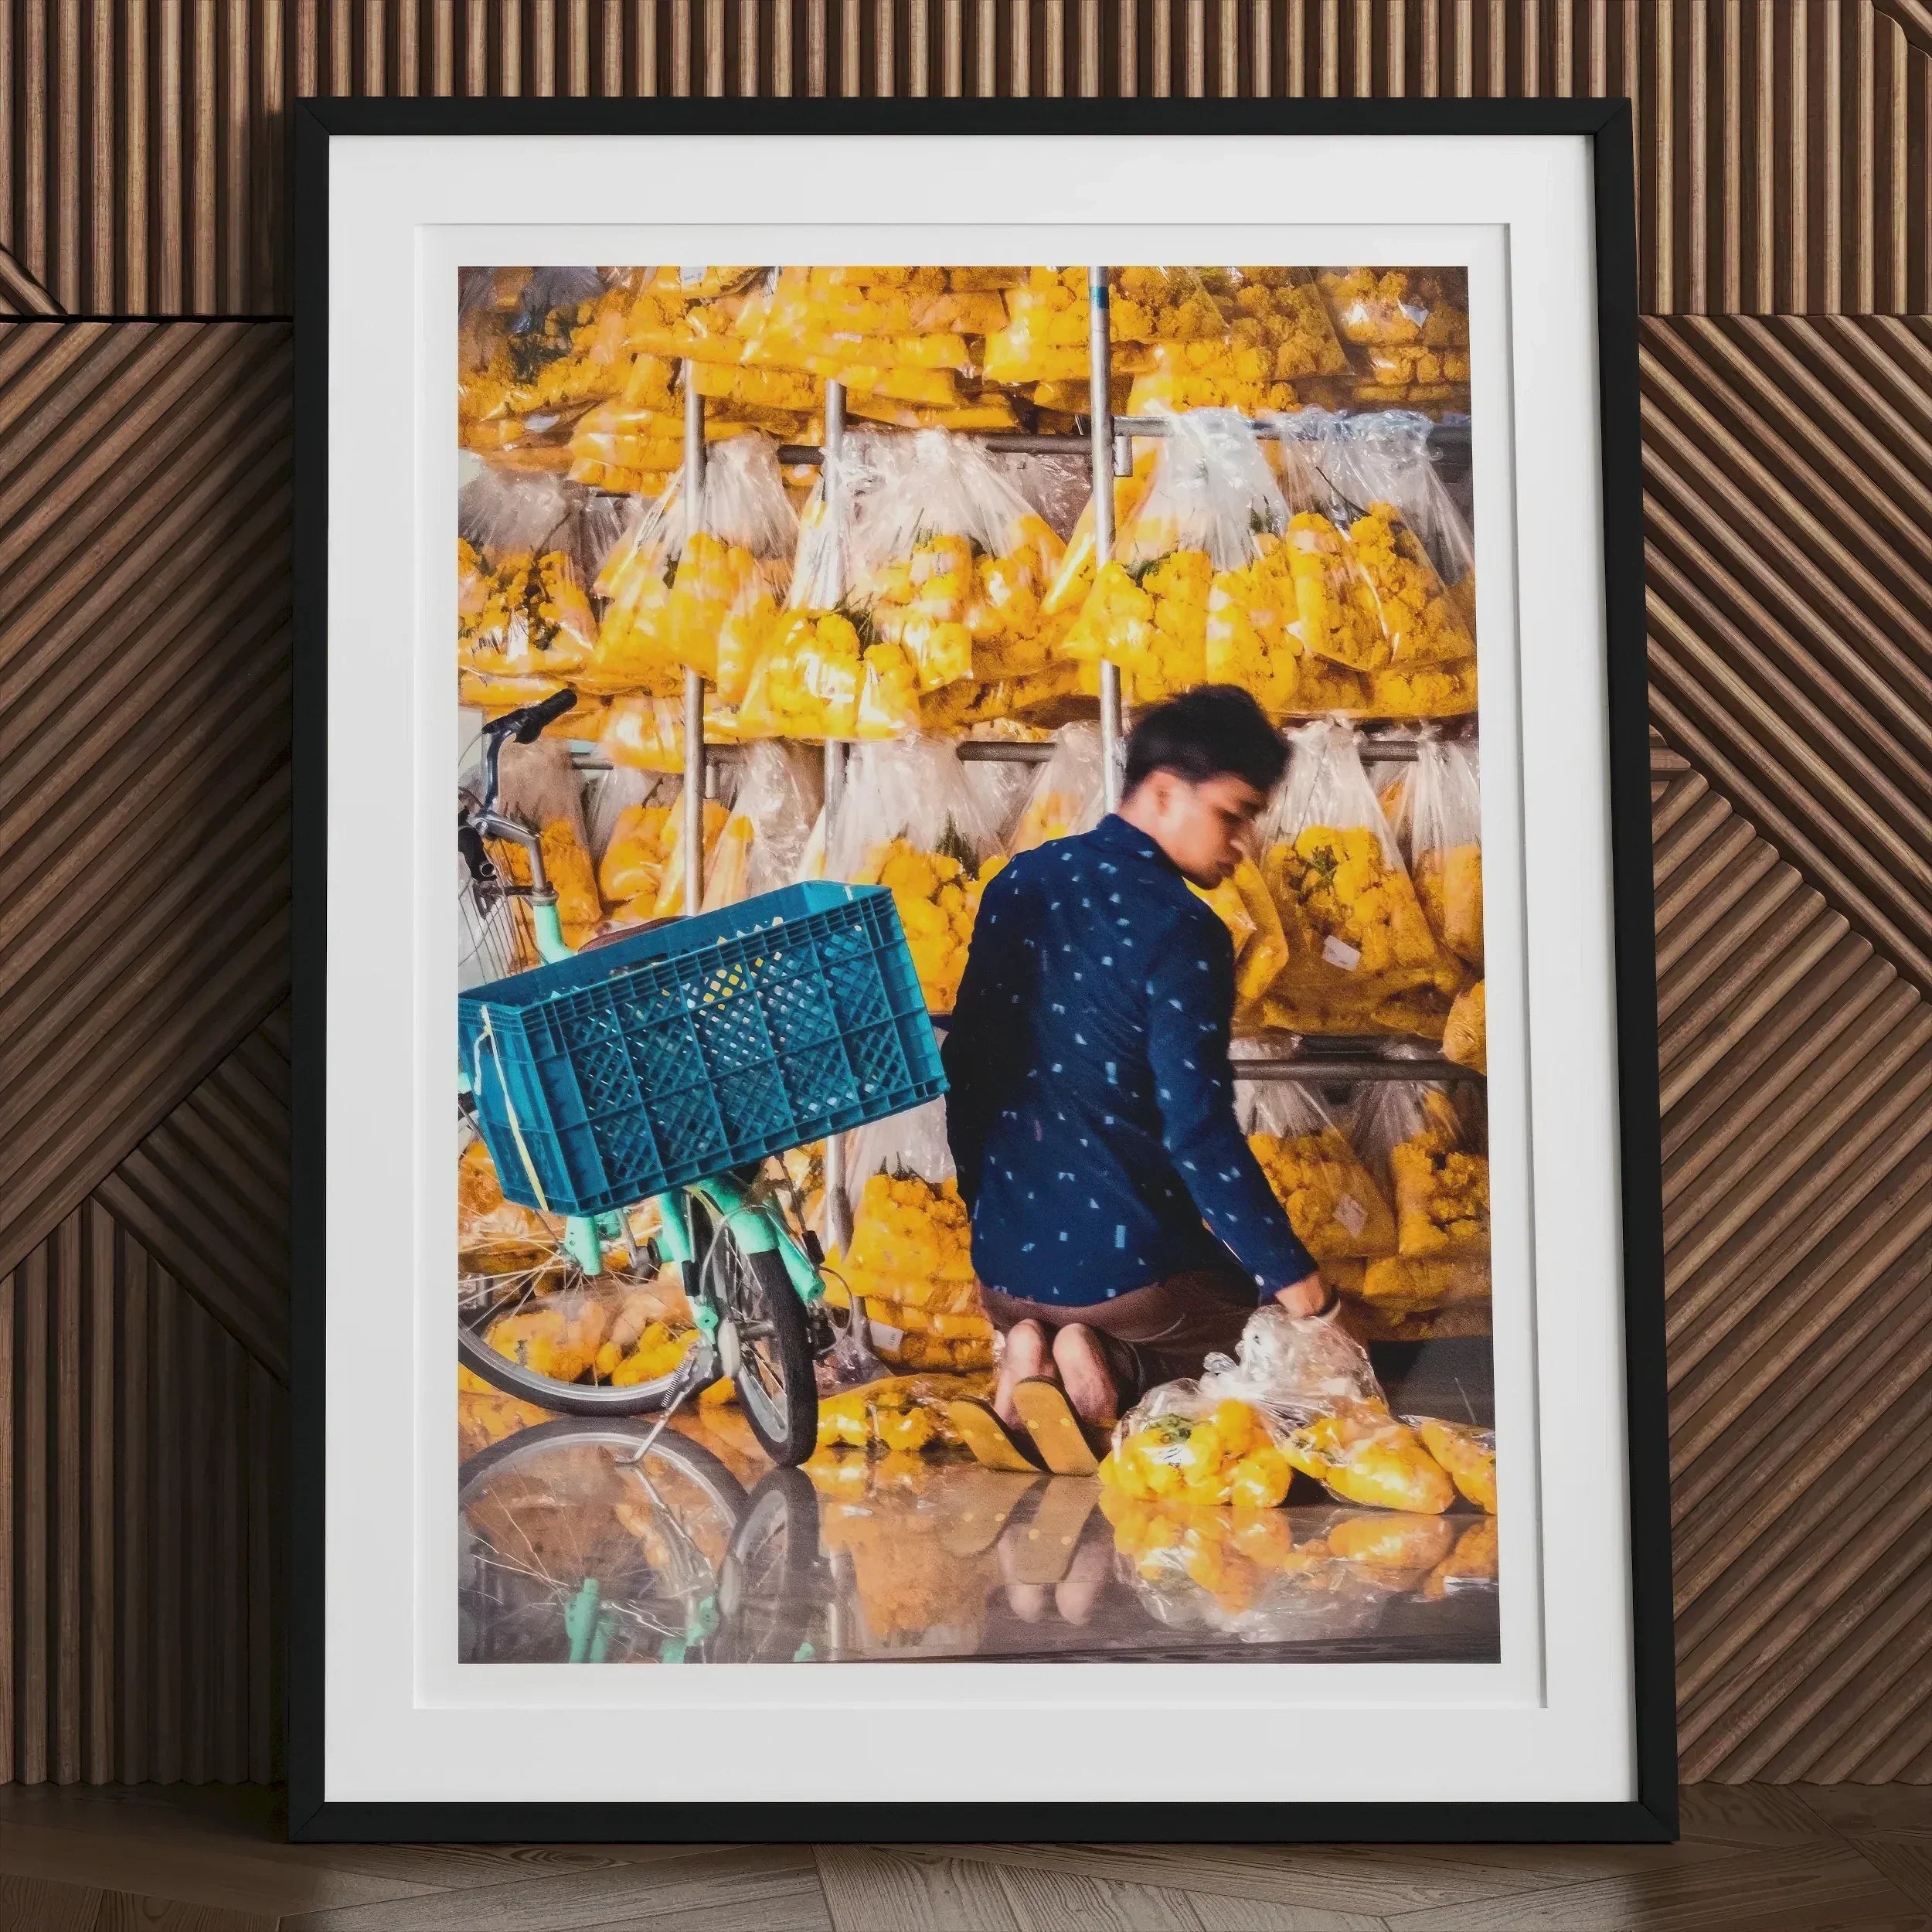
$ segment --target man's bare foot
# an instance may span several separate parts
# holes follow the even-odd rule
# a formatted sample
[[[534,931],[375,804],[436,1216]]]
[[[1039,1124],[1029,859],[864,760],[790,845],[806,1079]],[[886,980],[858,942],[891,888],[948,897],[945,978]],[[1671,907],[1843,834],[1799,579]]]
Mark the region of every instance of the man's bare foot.
[[[1012,1391],[1019,1381],[1037,1377],[1057,1381],[1046,1332],[1042,1324],[1032,1319],[1021,1321],[1006,1332],[993,1401],[995,1413],[1009,1428],[1019,1427],[1019,1418],[1012,1400]]]
[[[1073,1324],[1057,1330],[1053,1339],[1053,1358],[1070,1402],[1083,1420],[1110,1425],[1118,1418],[1117,1386],[1102,1344],[1094,1331],[1083,1325]]]

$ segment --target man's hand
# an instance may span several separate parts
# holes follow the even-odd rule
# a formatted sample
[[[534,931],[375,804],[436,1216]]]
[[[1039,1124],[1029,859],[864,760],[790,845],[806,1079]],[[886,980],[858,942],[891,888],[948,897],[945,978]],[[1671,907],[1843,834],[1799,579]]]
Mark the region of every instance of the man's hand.
[[[1337,1298],[1317,1271],[1298,1281],[1277,1291],[1275,1298],[1291,1317],[1305,1318],[1328,1312]]]

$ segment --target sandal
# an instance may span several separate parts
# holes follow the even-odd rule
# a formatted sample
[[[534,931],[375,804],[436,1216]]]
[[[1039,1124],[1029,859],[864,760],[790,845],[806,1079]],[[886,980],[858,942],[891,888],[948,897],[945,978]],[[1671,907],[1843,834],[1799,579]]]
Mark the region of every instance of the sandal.
[[[989,1403],[980,1397],[957,1397],[946,1403],[946,1412],[954,1430],[981,1465],[996,1470],[1031,1475],[1041,1474],[1045,1468],[1029,1442],[1012,1430],[998,1416]]]
[[[1085,1422],[1074,1410],[1060,1384],[1043,1378],[1029,1378],[1015,1385],[1012,1400],[1046,1468],[1056,1475],[1092,1477],[1111,1442],[1111,1428]]]
[[[1009,1583],[1049,1587],[1063,1580],[1086,1524],[1099,1503],[1097,1486],[1083,1481],[1049,1480],[1028,1523],[1014,1526],[1008,1531],[1005,1543]]]

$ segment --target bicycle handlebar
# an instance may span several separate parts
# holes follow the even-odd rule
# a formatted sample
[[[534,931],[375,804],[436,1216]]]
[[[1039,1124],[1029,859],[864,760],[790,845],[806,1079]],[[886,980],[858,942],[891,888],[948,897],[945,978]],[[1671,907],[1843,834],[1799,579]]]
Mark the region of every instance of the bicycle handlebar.
[[[539,703],[510,711],[485,723],[483,730],[484,757],[483,789],[480,809],[486,815],[494,811],[498,787],[498,760],[502,745],[509,738],[524,745],[534,742],[546,726],[567,714],[578,702],[577,692],[567,685]]]

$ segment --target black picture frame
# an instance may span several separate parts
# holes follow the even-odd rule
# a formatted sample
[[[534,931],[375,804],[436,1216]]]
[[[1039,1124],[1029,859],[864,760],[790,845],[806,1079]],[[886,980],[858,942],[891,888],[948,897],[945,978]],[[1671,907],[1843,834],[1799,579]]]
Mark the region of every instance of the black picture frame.
[[[1647,681],[1640,491],[1637,254],[1631,109],[1627,100],[944,100],[303,99],[291,114],[295,349],[291,1485],[287,1577],[287,1737],[291,1838],[301,1842],[1664,1842],[1679,1835]],[[1580,136],[1590,140],[1594,163],[1637,1796],[1629,1802],[719,1804],[327,1801],[325,1797],[325,1200],[328,144],[335,136]]]

